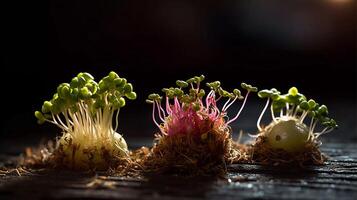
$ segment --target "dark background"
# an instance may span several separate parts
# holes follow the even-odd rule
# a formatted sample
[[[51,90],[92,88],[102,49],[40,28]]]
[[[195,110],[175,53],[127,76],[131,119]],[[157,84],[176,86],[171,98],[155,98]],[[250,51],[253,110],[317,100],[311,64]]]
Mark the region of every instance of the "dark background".
[[[43,101],[51,97],[59,83],[67,82],[80,71],[91,72],[98,80],[112,70],[132,82],[139,97],[135,102],[128,102],[126,107],[121,111],[119,130],[127,136],[139,137],[144,136],[151,137],[155,128],[151,120],[151,106],[145,104],[145,97],[152,92],[159,92],[161,88],[173,85],[176,79],[185,79],[195,75],[205,74],[209,81],[220,80],[227,89],[235,88],[243,81],[256,85],[261,89],[275,87],[283,91],[292,86],[297,86],[302,93],[328,105],[332,116],[336,118],[341,128],[337,130],[334,139],[356,140],[356,6],[354,0],[266,1],[247,0],[239,1],[225,1],[207,0],[200,3],[196,1],[168,0],[162,1],[46,1],[16,2],[2,8],[2,45],[3,51],[1,60],[2,90],[2,108],[3,118],[1,128],[2,137],[25,141],[33,136],[46,136],[50,138],[60,132],[50,125],[37,126],[33,112],[41,107]],[[252,132],[256,131],[255,124],[258,113],[265,103],[252,96],[240,120],[234,123],[235,132],[242,129]]]

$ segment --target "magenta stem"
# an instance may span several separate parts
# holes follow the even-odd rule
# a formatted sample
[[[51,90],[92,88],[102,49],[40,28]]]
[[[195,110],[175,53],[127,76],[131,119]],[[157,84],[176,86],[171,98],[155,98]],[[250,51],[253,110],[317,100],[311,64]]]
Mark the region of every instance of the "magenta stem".
[[[153,102],[157,104],[156,105],[158,110],[159,117],[163,123],[165,121],[164,118],[163,118],[161,113],[162,109],[159,103],[158,102],[158,101]]]

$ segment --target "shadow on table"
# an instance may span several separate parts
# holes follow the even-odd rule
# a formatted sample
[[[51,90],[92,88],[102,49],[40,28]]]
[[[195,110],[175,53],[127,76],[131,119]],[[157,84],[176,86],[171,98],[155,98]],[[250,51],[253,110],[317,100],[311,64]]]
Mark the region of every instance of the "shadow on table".
[[[178,199],[183,198],[191,198],[195,199],[204,197],[217,183],[217,178],[211,177],[201,177],[187,178],[169,175],[159,175],[151,176],[140,179],[105,176],[101,176],[93,173],[85,173],[66,171],[46,170],[38,173],[19,175],[15,173],[10,174],[5,178],[0,179],[0,195],[1,199],[66,199],[71,198],[80,199],[84,198],[97,199],[114,199],[118,198],[122,199],[163,198],[173,197]]]

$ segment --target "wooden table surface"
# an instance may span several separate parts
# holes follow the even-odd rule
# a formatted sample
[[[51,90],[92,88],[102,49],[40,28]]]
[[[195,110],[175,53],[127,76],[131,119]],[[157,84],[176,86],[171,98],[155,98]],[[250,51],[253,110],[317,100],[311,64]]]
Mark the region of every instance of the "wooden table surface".
[[[327,143],[322,146],[322,151],[331,157],[324,166],[310,167],[303,170],[289,169],[280,169],[276,167],[265,167],[251,164],[229,165],[227,177],[214,178],[208,177],[185,178],[172,176],[157,176],[138,179],[117,177],[111,176],[107,177],[102,174],[81,174],[77,172],[63,171],[58,172],[45,171],[29,174],[18,175],[16,171],[9,174],[0,174],[0,199],[80,199],[84,198],[97,199],[217,199],[331,199],[357,199],[357,145],[353,143]],[[0,162],[5,163],[11,156],[2,154]]]
[[[216,178],[206,177],[185,178],[172,176],[163,176],[147,177],[143,179],[132,179],[117,177],[106,177],[102,174],[82,174],[68,171],[46,172],[18,175],[15,171],[9,174],[0,173],[0,200],[7,199],[81,199],[85,198],[96,199],[210,199],[336,199],[357,199],[357,138],[355,105],[350,102],[326,102],[338,122],[342,123],[339,129],[323,137],[323,144],[320,149],[330,157],[324,166],[311,167],[303,170],[285,169],[247,164],[229,166],[227,177]],[[26,118],[21,115],[6,123],[10,129],[3,128],[4,136],[0,140],[0,168],[7,164],[8,160],[17,156],[28,146],[37,146],[42,137],[53,139],[58,130],[49,126],[39,126],[35,123],[32,114]],[[150,117],[150,113],[139,113],[126,112],[121,119],[121,130],[132,150],[144,146],[151,146],[154,126],[146,120]],[[246,109],[250,112],[244,112],[239,122],[232,124],[233,128],[237,132],[241,129],[247,131],[257,130],[252,122],[259,114],[263,105],[250,102]],[[17,126],[19,120],[23,126]],[[143,119],[137,119],[139,115]],[[133,118],[137,120],[133,124]],[[44,132],[41,136],[40,131]]]

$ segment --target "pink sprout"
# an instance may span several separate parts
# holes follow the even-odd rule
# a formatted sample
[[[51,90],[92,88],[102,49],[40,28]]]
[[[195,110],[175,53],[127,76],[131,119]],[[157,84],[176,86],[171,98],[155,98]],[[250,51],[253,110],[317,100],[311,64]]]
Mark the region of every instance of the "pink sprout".
[[[173,100],[166,96],[165,101],[165,110],[161,104],[161,100],[154,100],[153,105],[152,117],[154,122],[159,128],[162,134],[170,136],[181,134],[190,134],[200,136],[214,128],[225,128],[232,122],[238,118],[245,104],[250,91],[246,93],[243,103],[237,114],[231,119],[226,122],[225,118],[228,118],[227,114],[227,110],[239,97],[229,98],[221,109],[218,107],[217,103],[223,96],[216,97],[216,92],[212,89],[205,98],[205,105],[203,102],[202,98],[197,98],[195,102],[187,103],[179,101],[178,97],[173,97]],[[156,119],[158,115],[161,123],[158,123]],[[199,104],[199,108],[195,110],[195,105]],[[197,86],[196,91],[200,91]],[[159,113],[156,116],[155,112]]]

